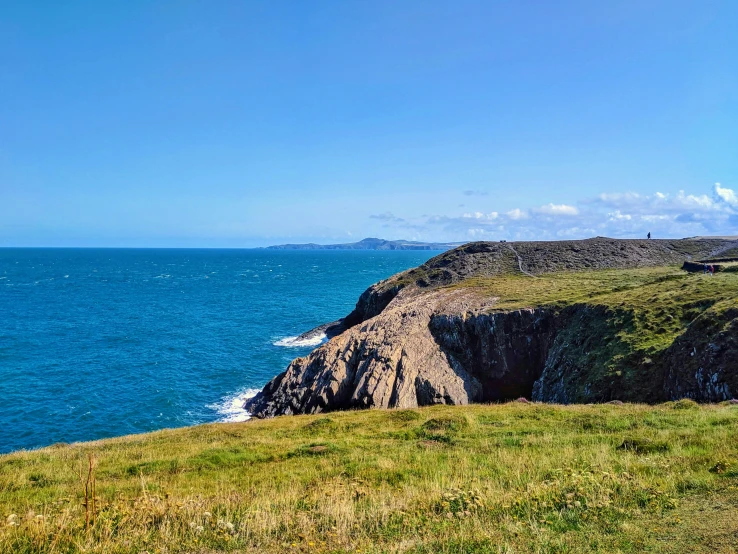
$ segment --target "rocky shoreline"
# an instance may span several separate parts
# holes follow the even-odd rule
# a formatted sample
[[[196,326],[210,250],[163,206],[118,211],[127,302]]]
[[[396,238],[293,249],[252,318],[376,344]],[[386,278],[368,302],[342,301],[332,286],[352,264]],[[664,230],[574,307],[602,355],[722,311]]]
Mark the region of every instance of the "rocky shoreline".
[[[404,408],[435,404],[463,404],[504,400],[523,396],[538,401],[562,403],[621,400],[651,402],[687,397],[702,401],[726,400],[738,395],[738,312],[727,299],[727,310],[680,308],[690,321],[684,321],[671,343],[655,352],[623,341],[620,325],[632,320],[643,299],[624,299],[623,306],[592,301],[548,302],[515,309],[498,309],[501,298],[494,293],[495,279],[533,279],[550,274],[587,275],[594,270],[640,270],[644,268],[681,266],[685,261],[708,259],[738,249],[738,241],[715,239],[688,239],[668,241],[597,239],[548,243],[471,243],[434,258],[425,264],[374,285],[362,294],[355,309],[345,318],[309,331],[304,338],[325,334],[330,340],[305,357],[296,359],[245,406],[256,417],[375,407]],[[654,294],[669,294],[671,285],[653,282]],[[606,282],[594,295],[619,293]],[[491,292],[471,285],[482,279],[491,284]],[[666,331],[653,329],[654,337]]]

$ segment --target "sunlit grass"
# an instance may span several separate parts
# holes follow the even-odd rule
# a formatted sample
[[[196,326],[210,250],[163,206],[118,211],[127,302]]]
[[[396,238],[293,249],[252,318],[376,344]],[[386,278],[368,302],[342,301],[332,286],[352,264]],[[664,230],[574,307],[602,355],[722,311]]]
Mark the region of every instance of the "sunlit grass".
[[[519,403],[393,411],[367,411],[204,426],[12,454],[0,458],[0,552],[88,552],[93,553],[188,552],[600,552],[605,551],[730,552],[720,538],[738,532],[734,516],[738,495],[738,405],[704,406],[685,401],[653,407],[638,405],[558,406]],[[94,525],[86,532],[79,468],[91,451],[98,460],[97,487],[100,508]]]
[[[471,278],[450,287],[475,290],[482,295],[499,299],[490,311],[503,311],[527,307],[548,306],[562,308],[579,304],[602,308],[607,311],[610,322],[620,328],[619,338],[627,351],[641,350],[655,352],[665,349],[696,318],[707,310],[721,311],[738,306],[738,274],[726,272],[712,276],[699,273],[690,274],[675,267],[655,267],[649,268],[547,274],[534,278],[517,275],[505,275],[489,278]]]

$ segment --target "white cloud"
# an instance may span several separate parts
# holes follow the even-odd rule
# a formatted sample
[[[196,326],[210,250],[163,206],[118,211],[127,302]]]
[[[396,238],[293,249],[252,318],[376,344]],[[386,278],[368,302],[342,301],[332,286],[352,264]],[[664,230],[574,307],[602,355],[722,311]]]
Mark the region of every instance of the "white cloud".
[[[485,198],[473,199],[479,209],[458,215],[451,214],[424,216],[404,221],[398,217],[389,224],[399,229],[414,229],[435,240],[550,240],[566,238],[584,238],[598,235],[617,237],[645,237],[649,231],[655,238],[678,237],[701,235],[734,235],[738,226],[738,193],[717,183],[712,190],[713,195],[680,191],[675,194],[656,192],[651,194],[635,193],[605,193],[570,204],[552,202],[536,208],[518,208],[504,212],[487,211],[492,201]],[[380,218],[388,222],[394,214],[381,214]]]
[[[669,216],[663,215],[645,215],[641,216],[642,221],[653,223],[653,222],[666,221],[670,219]]]
[[[679,191],[679,192],[676,198],[676,203],[684,207],[697,208],[711,208],[714,204],[712,200],[706,195],[694,196],[696,195],[686,195],[684,191]]]
[[[528,212],[516,208],[507,212],[506,211],[506,216],[512,220],[519,220],[528,218]]]
[[[569,228],[561,229],[556,232],[556,236],[562,238],[568,238],[589,237],[593,236],[598,232],[594,229],[588,228],[573,227]]]
[[[542,206],[534,211],[539,213],[551,215],[565,215],[569,216],[578,215],[579,211],[576,207],[563,204],[558,204],[549,203],[549,204]]]
[[[632,219],[631,215],[627,214],[622,214],[620,210],[616,210],[613,212],[608,213],[608,217],[610,221],[628,220]]]
[[[490,212],[489,214],[485,214],[481,212],[474,212],[472,213],[465,213],[462,217],[466,219],[472,219],[493,221],[499,217],[499,214],[496,212]]]
[[[620,205],[624,204],[640,202],[643,198],[643,196],[637,193],[627,192],[629,193],[603,193],[599,195],[596,200],[605,203],[611,203]],[[660,193],[656,193],[661,197],[665,197]]]
[[[714,191],[718,198],[731,206],[738,207],[738,195],[731,189],[726,188],[722,187],[720,183],[715,183],[714,187]]]

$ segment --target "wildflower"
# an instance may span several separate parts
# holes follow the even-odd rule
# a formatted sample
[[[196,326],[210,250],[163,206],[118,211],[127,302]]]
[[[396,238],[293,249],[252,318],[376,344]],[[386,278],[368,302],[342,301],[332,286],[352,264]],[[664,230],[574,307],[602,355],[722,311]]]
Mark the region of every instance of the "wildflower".
[[[10,523],[16,520],[18,516],[15,514],[10,514],[7,518],[7,523]]]
[[[204,527],[201,525],[197,525],[195,528],[195,532],[198,533],[200,533],[204,531]]]
[[[211,518],[212,516],[212,514],[210,512],[206,511],[203,514],[203,516],[206,518]]]

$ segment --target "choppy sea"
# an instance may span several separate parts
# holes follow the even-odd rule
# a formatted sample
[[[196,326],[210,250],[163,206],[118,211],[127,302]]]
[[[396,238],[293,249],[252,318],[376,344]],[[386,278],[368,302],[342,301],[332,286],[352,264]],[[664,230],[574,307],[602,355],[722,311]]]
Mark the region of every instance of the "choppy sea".
[[[216,421],[237,421],[249,418],[242,404],[295,357],[306,354],[316,345],[296,343],[295,336],[318,325],[347,315],[366,286],[398,272],[421,264],[438,252],[418,251],[311,251],[144,249],[44,249],[0,248],[0,452],[102,438]]]

